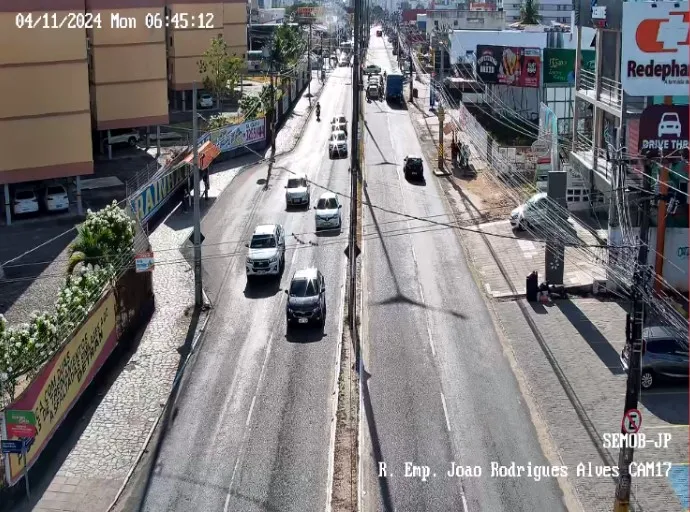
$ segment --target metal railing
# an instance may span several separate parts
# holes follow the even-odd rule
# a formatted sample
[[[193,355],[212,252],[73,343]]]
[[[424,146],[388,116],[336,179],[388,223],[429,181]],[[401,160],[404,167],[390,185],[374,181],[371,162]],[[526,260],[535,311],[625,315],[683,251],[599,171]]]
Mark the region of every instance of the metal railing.
[[[622,103],[622,87],[621,83],[612,79],[605,77],[598,77],[600,84],[600,88],[598,96],[596,95],[597,85],[597,78],[595,73],[585,70],[580,70],[578,78],[578,89],[584,92],[592,91],[598,101],[616,107],[620,107]]]

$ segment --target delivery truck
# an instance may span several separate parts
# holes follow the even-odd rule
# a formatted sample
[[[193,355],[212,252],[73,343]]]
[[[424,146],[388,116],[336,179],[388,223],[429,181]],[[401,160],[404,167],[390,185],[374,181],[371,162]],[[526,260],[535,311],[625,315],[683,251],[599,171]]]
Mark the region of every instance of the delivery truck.
[[[402,75],[398,74],[388,74],[386,82],[386,101],[389,102],[403,103],[404,99],[403,92],[403,84],[404,80]]]

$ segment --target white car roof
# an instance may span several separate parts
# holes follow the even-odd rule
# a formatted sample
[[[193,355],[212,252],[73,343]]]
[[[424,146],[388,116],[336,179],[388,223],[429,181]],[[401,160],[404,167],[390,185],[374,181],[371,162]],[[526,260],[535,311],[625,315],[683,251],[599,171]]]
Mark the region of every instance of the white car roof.
[[[342,133],[344,135],[346,135],[344,131],[340,130],[337,130],[332,132],[332,138],[336,138],[334,137]]]
[[[335,193],[331,192],[325,192],[325,193],[321,195],[319,199],[327,199],[336,198],[337,200],[337,196]]]
[[[275,232],[276,225],[260,225],[256,227],[254,231],[254,235],[271,235]]]
[[[314,266],[309,268],[301,269],[296,271],[292,279],[316,279],[318,271]]]

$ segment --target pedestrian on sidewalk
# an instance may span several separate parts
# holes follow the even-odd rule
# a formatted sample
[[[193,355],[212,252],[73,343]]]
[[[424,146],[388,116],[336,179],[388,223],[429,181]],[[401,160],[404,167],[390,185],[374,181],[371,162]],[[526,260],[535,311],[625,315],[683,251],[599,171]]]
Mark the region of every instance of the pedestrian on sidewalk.
[[[191,202],[191,197],[188,185],[186,182],[183,186],[183,195],[182,206],[183,212],[187,212]]]
[[[210,188],[209,179],[209,174],[208,169],[207,169],[203,171],[202,178],[204,185],[204,197],[207,201],[208,200],[209,188]]]

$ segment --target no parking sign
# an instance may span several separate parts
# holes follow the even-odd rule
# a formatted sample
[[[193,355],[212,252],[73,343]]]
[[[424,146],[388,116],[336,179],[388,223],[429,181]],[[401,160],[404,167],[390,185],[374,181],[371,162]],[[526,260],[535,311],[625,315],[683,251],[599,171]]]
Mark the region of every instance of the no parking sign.
[[[622,425],[622,429],[625,433],[629,434],[633,434],[638,432],[641,426],[642,421],[641,412],[637,409],[629,409],[624,415]]]

